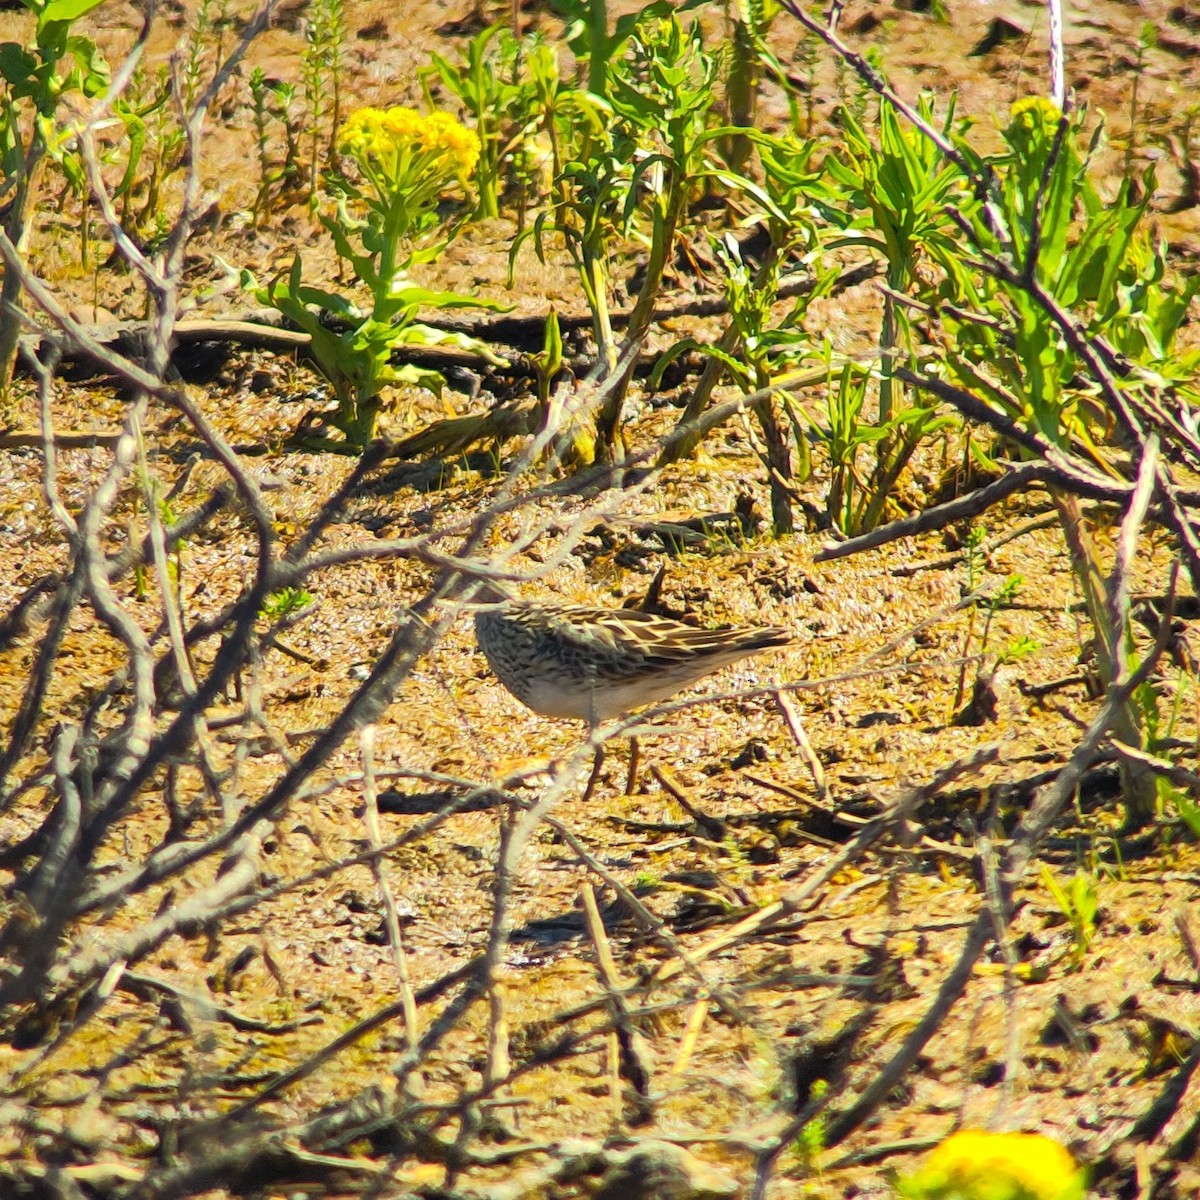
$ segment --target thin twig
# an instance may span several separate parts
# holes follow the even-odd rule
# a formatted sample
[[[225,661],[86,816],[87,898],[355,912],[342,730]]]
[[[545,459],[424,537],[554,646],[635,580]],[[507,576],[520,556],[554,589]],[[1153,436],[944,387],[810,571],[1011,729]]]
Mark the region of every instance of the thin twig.
[[[597,972],[609,1003],[613,1027],[610,1037],[610,1064],[616,1086],[612,1090],[617,1120],[623,1116],[619,1081],[622,1077],[628,1081],[636,1098],[636,1105],[631,1121],[636,1124],[649,1120],[653,1112],[650,1100],[651,1058],[645,1040],[632,1022],[632,1014],[625,996],[625,987],[620,978],[592,885],[586,881],[580,890],[586,925],[595,950]]]
[[[777,690],[773,697],[783,716],[793,739],[812,775],[817,800],[822,803],[828,796],[828,787],[823,767],[812,746],[803,727],[803,723],[794,701],[786,692]]]
[[[415,1045],[419,1032],[418,1011],[413,993],[395,896],[386,872],[383,855],[378,852],[382,844],[379,821],[374,756],[374,750],[377,727],[370,723],[359,731],[360,754],[363,770],[364,821],[369,847],[375,852],[370,863],[384,911],[384,926],[397,978],[397,987],[403,1007],[406,1049]]]

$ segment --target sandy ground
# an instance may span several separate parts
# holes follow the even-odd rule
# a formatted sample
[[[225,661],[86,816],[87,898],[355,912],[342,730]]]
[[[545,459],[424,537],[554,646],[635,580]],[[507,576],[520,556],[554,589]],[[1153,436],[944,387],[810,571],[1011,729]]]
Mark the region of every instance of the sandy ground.
[[[784,1127],[822,1078],[842,1105],[861,1092],[928,1008],[982,902],[971,851],[981,835],[1012,830],[1036,778],[1062,764],[1096,706],[1079,683],[1039,698],[1022,688],[1077,674],[1084,634],[1061,537],[1031,500],[988,515],[989,535],[1030,528],[986,557],[976,588],[1025,581],[986,630],[988,653],[1028,637],[1038,649],[998,673],[998,719],[982,727],[955,726],[964,656],[981,652],[983,616],[961,606],[969,574],[952,538],[933,535],[839,562],[814,562],[827,534],[716,536],[669,548],[646,527],[683,515],[731,513],[743,491],[766,513],[767,489],[745,428],[733,423],[646,492],[597,502],[572,493],[530,502],[495,523],[493,550],[541,523],[547,535],[518,565],[535,576],[525,594],[617,607],[643,595],[662,564],[668,609],[700,623],[781,624],[795,631],[796,645],[721,672],[688,696],[722,696],[658,719],[634,793],[625,796],[626,749],[616,740],[590,801],[579,799],[588,764],[577,727],[532,715],[491,678],[462,615],[405,679],[374,733],[382,840],[402,839],[474,783],[508,787],[399,845],[381,869],[399,911],[409,979],[419,994],[481,953],[492,922],[500,825],[518,802],[538,802],[564,770],[579,774],[540,827],[523,853],[511,898],[512,941],[499,977],[516,1076],[500,1093],[493,1145],[528,1148],[463,1170],[455,1184],[477,1195],[532,1175],[564,1138],[665,1137],[688,1147],[748,1194],[755,1146]],[[1159,1136],[1135,1152],[1131,1129],[1168,1090],[1200,1030],[1197,972],[1177,929],[1200,897],[1197,849],[1165,833],[1119,853],[1112,792],[1087,790],[1042,857],[1055,879],[1093,871],[1100,903],[1094,939],[1082,952],[1043,878],[1030,874],[1004,945],[994,947],[908,1077],[851,1137],[814,1163],[799,1147],[780,1158],[771,1195],[884,1195],[886,1176],[959,1124],[1043,1131],[1112,1173],[1096,1180],[1096,1196],[1192,1197],[1200,1187],[1186,1137],[1196,1138],[1194,1082]],[[285,809],[262,851],[259,886],[278,893],[242,915],[169,942],[135,969],[262,1025],[239,1029],[211,1006],[118,989],[76,1030],[64,1011],[1,1048],[0,1159],[10,1163],[118,1161],[153,1174],[168,1157],[163,1127],[226,1110],[398,997],[397,970],[383,923],[380,884],[365,864],[329,869],[370,844],[358,737],[350,737]],[[429,565],[398,555],[334,566],[310,580],[311,609],[211,712],[207,751],[238,806],[256,802],[337,715],[434,575]],[[1165,212],[1185,187],[1178,152],[1200,59],[1200,16],[1157,4],[1092,3],[1068,14],[1068,61],[1077,95],[1108,115],[1105,161],[1117,170],[1128,148],[1139,29],[1152,21],[1160,37],[1141,65],[1133,155],[1160,163],[1160,231],[1181,263],[1200,251],[1196,207]],[[1046,15],[1040,5],[953,5],[949,22],[883,5],[849,5],[841,29],[857,46],[878,45],[897,88],[955,89],[985,145],[1013,98],[1041,90]],[[306,366],[263,352],[232,351],[188,386],[265,491],[281,549],[300,535],[354,465],[350,458],[289,448],[286,438],[322,386]],[[193,285],[222,277],[215,255],[266,276],[302,245],[313,278],[335,265],[303,205],[246,221],[255,184],[245,95],[232,87],[204,145],[215,218],[194,243]],[[485,510],[503,486],[492,465],[469,458],[430,473],[390,464],[360,486],[321,540],[328,551],[450,527]],[[415,70],[431,50],[456,51],[458,6],[348,3],[348,104],[416,101]],[[0,823],[0,846],[29,835],[52,802],[43,768],[56,726],[85,714],[122,660],[120,643],[83,607],[71,619],[30,751],[14,772],[29,785]],[[63,533],[44,500],[40,449],[0,454],[0,612],[68,558]],[[506,289],[508,225],[470,230],[430,281],[504,298],[525,314],[583,310],[564,264],[521,258],[516,289]],[[999,757],[915,808],[911,843],[855,856],[782,923],[721,943],[724,933],[813,877],[885,804],[991,743]],[[214,614],[238,595],[254,568],[254,532],[246,513],[231,505],[181,547],[175,582],[188,620]],[[404,1040],[393,1020],[264,1104],[267,1118],[287,1124],[390,1079]],[[650,1072],[648,1113],[640,1114],[614,1072],[605,994],[580,905],[585,886],[596,888],[620,979],[646,985],[631,994]],[[193,838],[219,828],[192,756],[147,785],[96,858],[101,878],[145,857],[165,837],[169,789],[198,808]],[[71,220],[45,210],[28,257],[72,302],[135,317],[141,302],[127,275],[79,270]],[[481,1083],[490,1009],[480,1002],[427,1057],[411,1086],[432,1111]],[[198,504],[221,475],[174,413],[152,407],[145,435],[147,466],[164,494],[188,471],[175,511]],[[396,1195],[445,1183],[445,1164],[419,1146],[391,1158],[366,1144],[344,1190]],[[59,387],[52,403],[56,429],[114,430],[126,407],[116,393],[92,382]],[[177,897],[157,886],[72,928],[72,947],[108,947]],[[868,283],[816,306],[807,319],[861,345],[878,335],[878,292]],[[37,624],[0,659],[0,721],[9,729],[45,627]],[[58,492],[78,512],[112,459],[101,447],[60,452]],[[293,77],[302,29],[294,13],[266,34],[250,61]],[[146,531],[145,504],[131,485],[121,489],[104,532],[111,552]],[[150,635],[160,619],[153,575],[122,580],[119,600]],[[812,66],[813,129],[824,131],[843,80],[823,57]],[[785,684],[829,785],[825,796],[769,688]],[[1171,669],[1161,681],[1181,739],[1196,736],[1190,683]],[[669,428],[676,410],[634,398],[629,437],[640,445]],[[115,48],[133,25],[131,8],[113,2],[96,11],[92,26]],[[398,400],[385,419],[399,433],[445,413],[443,404]],[[1163,590],[1168,548],[1147,538],[1136,585]],[[21,379],[5,416],[10,428],[37,425],[36,389]],[[973,58],[969,54],[1000,15],[1030,32]],[[942,476],[941,447],[917,463],[910,498]],[[342,1194],[328,1182],[266,1185],[256,1194]],[[200,306],[205,316],[246,308],[245,297],[230,291]],[[661,924],[649,931],[611,884],[630,889]],[[152,45],[159,56],[180,38],[181,23],[168,14]],[[775,29],[782,53],[809,71],[783,16]],[[211,880],[211,862],[177,885],[187,892]],[[658,980],[685,950],[696,970]],[[420,1010],[425,1031],[447,1001],[439,995]],[[804,493],[821,504],[821,463]],[[555,19],[531,9],[526,20],[553,32]],[[197,649],[201,671],[218,646]]]

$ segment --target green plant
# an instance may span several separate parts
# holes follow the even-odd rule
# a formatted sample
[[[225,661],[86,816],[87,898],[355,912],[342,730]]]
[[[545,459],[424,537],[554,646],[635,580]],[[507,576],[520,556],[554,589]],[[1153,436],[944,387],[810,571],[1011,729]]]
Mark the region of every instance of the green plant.
[[[310,335],[312,356],[335,390],[336,408],[326,419],[343,434],[349,446],[362,448],[374,436],[383,385],[406,382],[439,390],[445,383],[440,373],[412,365],[392,366],[391,355],[401,345],[453,344],[500,362],[478,339],[436,329],[415,320],[419,308],[504,307],[493,302],[455,293],[430,291],[411,281],[407,273],[415,266],[435,260],[451,235],[432,236],[441,225],[435,208],[443,191],[454,185],[465,186],[479,153],[476,135],[444,112],[423,116],[408,108],[363,109],[352,114],[339,133],[339,149],[357,169],[357,180],[343,174],[330,181],[338,196],[335,214],[320,216],[338,251],[372,295],[370,312],[361,312],[348,297],[302,284],[302,257],[297,254],[289,271],[257,293]],[[328,327],[330,317],[341,324],[341,330]]]
[[[617,359],[608,303],[609,274],[615,241],[619,235],[636,237],[647,246],[647,264],[628,324],[627,340],[635,345],[649,329],[665,269],[674,250],[687,199],[707,178],[718,178],[729,187],[751,186],[739,176],[719,169],[709,156],[709,145],[733,130],[711,125],[719,60],[705,51],[698,25],[686,31],[676,14],[661,20],[646,15],[657,11],[652,5],[622,37],[628,53],[606,73],[607,98],[577,92],[568,97],[544,80],[535,89],[543,115],[553,110],[554,160],[563,165],[554,182],[552,205],[513,245],[511,263],[526,237],[533,237],[541,257],[547,232],[560,233],[574,263],[590,309],[600,360],[612,371]],[[609,388],[597,418],[597,454],[607,462],[619,457],[616,441],[633,364]]]
[[[542,351],[530,357],[536,372],[539,415],[543,425],[548,420],[551,401],[551,388],[554,380],[563,367],[563,347],[560,325],[556,309],[551,308],[546,321]]]
[[[863,364],[844,361],[835,379],[833,372],[834,360],[831,349],[826,344],[826,410],[824,423],[811,419],[803,408],[797,411],[808,421],[808,433],[824,450],[829,460],[830,480],[824,507],[832,526],[850,536],[866,530],[880,501],[878,474],[869,468],[867,455],[874,450],[876,465],[879,461],[879,446],[891,443],[911,444],[952,423],[952,417],[936,415],[932,409],[911,404],[883,423],[865,416],[868,390],[877,373]],[[803,435],[797,426],[797,438]]]
[[[1024,583],[1024,577],[1016,573],[1007,576],[998,588],[990,594],[976,594],[980,588],[983,571],[987,564],[987,558],[982,548],[987,539],[987,529],[981,525],[973,525],[968,532],[964,544],[967,573],[967,595],[973,599],[973,611],[981,609],[988,614],[988,624],[984,630],[981,641],[980,652],[985,652],[991,618],[998,611],[1011,606]]]
[[[863,419],[871,373],[846,362],[835,381],[831,372],[826,387],[827,424],[823,439],[830,464],[830,484],[826,500],[826,511],[834,527],[845,533],[852,533],[859,528],[859,515],[870,493],[860,462],[860,451],[887,437],[887,426]]]
[[[1012,119],[1004,131],[1009,150],[992,164],[999,174],[998,207],[991,217],[978,206],[970,207],[973,231],[981,246],[1021,266],[1019,279],[999,270],[984,277],[980,285],[960,274],[953,279],[962,300],[1000,320],[995,324],[951,317],[951,330],[964,338],[952,363],[956,372],[1005,410],[1054,444],[1073,442],[1097,457],[1092,436],[1105,431],[1110,416],[1095,404],[1075,346],[1069,343],[1046,300],[1074,313],[1085,322],[1088,333],[1101,337],[1136,366],[1116,382],[1133,392],[1168,381],[1195,397],[1195,373],[1200,351],[1173,352],[1173,343],[1193,298],[1200,293],[1200,279],[1174,277],[1166,264],[1165,251],[1142,227],[1154,189],[1152,170],[1141,178],[1142,199],[1135,200],[1132,180],[1126,180],[1110,203],[1103,201],[1089,175],[1089,159],[1101,133],[1097,129],[1085,154],[1079,150],[1084,116],[1062,117],[1048,102],[1035,99],[1014,104]]]
[[[1200,805],[1183,791],[1166,784],[1167,797],[1174,800],[1181,819],[1196,839],[1200,840]]]
[[[529,111],[535,122],[537,132],[547,141],[550,152],[548,193],[563,167],[559,133],[560,123],[569,122],[572,101],[581,94],[562,78],[557,50],[554,46],[541,39],[534,39],[524,55],[529,89]]]
[[[970,527],[964,540],[964,560],[967,570],[967,595],[973,595],[978,587],[983,569],[986,565],[986,556],[981,549],[987,538],[987,529],[983,525],[975,524]]]
[[[887,270],[880,347],[878,426],[887,432],[875,443],[876,461],[864,490],[866,503],[847,532],[858,533],[879,524],[898,480],[921,441],[946,425],[933,408],[908,401],[894,370],[913,361],[912,329],[903,301],[920,283],[919,269],[931,261],[954,279],[964,273],[959,237],[946,208],[965,194],[965,179],[959,166],[945,163],[937,146],[918,132],[905,127],[889,103],[880,104],[877,142],[869,136],[861,118],[848,111],[842,114],[843,137],[839,151],[826,160],[827,179],[813,198],[830,224],[843,230],[843,237],[830,241],[830,249],[846,246],[865,248],[883,256]],[[924,94],[917,105],[920,117],[931,125],[934,117],[933,98]],[[942,125],[943,137],[955,129],[955,107],[952,99]]]
[[[1042,879],[1063,916],[1069,923],[1073,938],[1072,963],[1077,967],[1081,964],[1095,936],[1096,930],[1096,918],[1099,908],[1097,879],[1089,873],[1077,871],[1065,887],[1056,880],[1048,868],[1042,865]]]
[[[183,109],[189,113],[203,87],[204,77],[211,72],[216,64],[222,62],[224,33],[231,23],[230,0],[198,0],[194,16],[188,23],[179,52],[179,74],[182,86]]]
[[[1024,577],[1017,572],[1006,577],[1002,584],[993,595],[981,598],[981,604],[991,613],[1012,606],[1025,583]]]
[[[294,178],[298,171],[299,150],[295,126],[289,114],[295,94],[295,86],[288,82],[268,79],[262,67],[254,67],[248,81],[254,122],[256,151],[259,171],[259,185],[254,204],[255,215],[262,215],[269,206],[274,189]],[[285,152],[281,161],[272,157],[272,128],[278,124],[285,134]]]
[[[437,53],[431,54],[431,65],[419,72],[428,97],[428,81],[435,75],[472,117],[480,144],[480,155],[475,175],[478,198],[476,216],[493,219],[499,215],[500,175],[507,135],[505,126],[514,107],[527,109],[532,90],[520,81],[521,44],[504,25],[494,24],[485,29],[468,43],[463,60],[457,64]],[[518,122],[522,126],[531,119],[527,111]]]
[[[799,324],[809,303],[829,291],[836,277],[833,271],[822,269],[818,235],[807,198],[809,190],[820,179],[820,169],[812,165],[816,142],[747,132],[759,154],[763,176],[762,185],[751,185],[738,176],[745,197],[755,205],[754,222],[765,227],[770,242],[760,266],[750,280],[741,272],[727,273],[726,290],[741,316],[731,320],[714,348],[690,339],[673,348],[656,369],[656,379],[667,362],[685,348],[707,353],[710,359],[679,420],[677,429],[685,429],[698,421],[728,365],[736,367],[743,336],[747,334],[766,352],[766,361],[772,361],[777,351],[783,356],[773,362],[771,375],[799,359],[798,348],[806,342]],[[814,287],[800,294],[788,316],[772,326],[768,321],[778,297],[784,265],[791,258],[814,267]],[[697,434],[682,437],[660,457],[661,464],[691,455],[699,441]],[[807,476],[807,442],[797,438],[802,478]]]
[[[168,95],[163,91],[160,95],[147,98],[144,103],[139,104],[131,98],[119,97],[113,100],[113,113],[121,120],[125,145],[116,147],[115,156],[124,160],[124,172],[112,191],[113,198],[120,206],[120,213],[123,224],[129,217],[133,199],[139,185],[139,174],[148,140],[147,118],[167,103]]]
[[[823,1114],[819,1114],[805,1123],[793,1145],[793,1150],[805,1167],[811,1170],[818,1168],[820,1159],[827,1148],[826,1140],[827,1120]],[[828,1092],[830,1086],[825,1079],[817,1079],[812,1083],[809,1094],[811,1101],[820,1102]]]
[[[24,45],[14,41],[0,42],[0,217],[5,235],[18,251],[24,250],[28,229],[28,217],[35,201],[38,175],[49,146],[57,144],[56,115],[59,105],[73,91],[92,98],[109,86],[108,66],[92,39],[72,32],[73,24],[98,4],[101,0],[22,0],[37,19],[32,43]],[[11,381],[20,325],[19,310],[20,285],[14,273],[6,270],[0,289],[0,394],[7,393]]]
[[[714,90],[720,67],[719,59],[705,50],[698,22],[686,30],[677,14],[661,19],[641,19],[629,35],[627,54],[608,79],[609,99],[618,119],[639,151],[622,215],[627,232],[640,220],[649,228],[641,235],[648,244],[645,271],[628,323],[627,340],[637,345],[649,330],[666,266],[675,250],[676,239],[689,195],[706,180],[716,178],[733,193],[753,187],[741,176],[719,166],[711,159],[713,143],[735,132],[730,126],[713,127]],[[625,397],[632,374],[632,363],[606,395],[597,418],[597,454],[607,462],[619,457],[617,441]]]
[[[948,369],[1012,419],[1048,443],[1091,457],[1104,471],[1109,469],[1099,445],[1110,431],[1119,406],[1155,397],[1168,387],[1187,404],[1200,400],[1195,381],[1200,352],[1174,350],[1175,337],[1200,286],[1200,278],[1181,278],[1169,272],[1163,247],[1142,228],[1154,187],[1152,169],[1142,175],[1142,199],[1135,199],[1134,180],[1126,178],[1111,201],[1105,201],[1091,178],[1090,159],[1103,131],[1084,137],[1085,114],[1064,117],[1049,101],[1032,98],[1016,103],[1004,132],[1006,152],[988,161],[970,158],[979,177],[993,176],[990,202],[963,205],[962,217],[985,256],[986,274],[979,279],[962,272],[947,275],[947,288],[956,302],[945,323],[957,351],[948,358]],[[1075,577],[1091,622],[1102,683],[1111,685],[1126,633],[1112,621],[1102,559],[1087,521],[1073,496],[1052,490]],[[1152,817],[1158,801],[1153,773],[1133,761],[1121,762],[1127,828],[1137,828]],[[1144,747],[1155,694],[1149,689],[1123,706],[1114,732],[1122,741]]]
[[[587,89],[593,96],[607,98],[611,65],[619,59],[629,38],[639,23],[668,16],[673,12],[683,12],[698,6],[704,0],[688,0],[676,7],[664,0],[656,0],[637,11],[617,18],[613,30],[609,32],[607,0],[553,0],[553,6],[567,22],[564,36],[577,62],[587,70]]]
[[[563,164],[554,178],[552,207],[540,214],[531,227],[515,237],[510,252],[510,285],[520,247],[531,238],[540,259],[545,260],[547,234],[559,233],[579,279],[592,320],[593,332],[600,360],[611,370],[617,359],[609,306],[609,272],[620,219],[632,182],[631,163],[635,145],[621,126],[613,124],[611,108],[596,97],[578,92],[571,93],[569,99],[556,90],[544,98],[554,106],[545,108],[547,127],[553,131],[552,152],[555,162]]]
[[[967,573],[968,625],[963,638],[962,661],[952,708],[956,713],[963,703],[968,666],[972,653],[979,611],[985,612],[983,628],[978,637],[978,645],[974,652],[978,660],[984,660],[988,650],[993,620],[996,613],[1011,606],[1024,584],[1021,574],[1011,574],[990,595],[980,591],[981,577],[986,560],[982,547],[988,533],[982,525],[973,525],[968,532],[964,545]],[[1015,662],[1037,649],[1037,642],[1022,636],[1008,645],[990,665],[979,664],[977,679],[989,679],[1001,663]]]
[[[776,381],[804,360],[810,349],[799,321],[809,302],[826,292],[833,275],[820,277],[816,287],[799,298],[790,313],[777,323],[772,316],[778,293],[780,256],[772,251],[759,269],[753,270],[743,261],[737,240],[728,234],[715,242],[715,253],[725,272],[725,294],[731,323],[716,345],[689,338],[678,343],[658,361],[649,383],[656,387],[666,366],[684,351],[697,351],[707,356],[716,369],[702,376],[684,419],[699,413],[698,394],[706,399],[720,372],[726,372],[744,394],[768,393],[754,404],[753,411],[766,447],[761,455],[768,474],[774,531],[778,536],[795,531],[791,506],[794,473],[792,455],[793,431],[801,456],[801,475],[808,475],[807,441],[787,390],[771,391]]]
[[[62,174],[64,182],[63,189],[56,198],[55,205],[60,212],[68,211],[68,196],[72,196],[79,206],[80,216],[80,265],[85,271],[90,266],[91,227],[90,186],[83,160],[79,152],[77,140],[71,130],[57,127],[47,139],[45,149],[46,161],[54,163]]]
[[[259,185],[254,205],[256,216],[264,211],[274,179],[270,159],[268,127],[271,114],[268,101],[269,91],[264,68],[256,66],[252,71],[248,81],[255,131],[255,139],[259,173]]]
[[[566,466],[590,465],[594,457],[594,445],[590,433],[582,424],[577,413],[564,410],[561,395],[552,391],[553,383],[562,370],[564,362],[562,337],[557,312],[552,308],[547,318],[542,351],[530,356],[537,378],[537,429],[552,431],[551,456]]]
[[[1138,131],[1141,126],[1141,114],[1139,110],[1140,94],[1140,85],[1147,55],[1158,43],[1158,30],[1154,22],[1149,21],[1144,23],[1140,31],[1135,57],[1135,63],[1131,72],[1131,81],[1129,95],[1129,133],[1125,148],[1124,173],[1126,178],[1134,178],[1137,152],[1137,141]]]
[[[1019,662],[1031,656],[1041,649],[1041,644],[1035,639],[1026,635],[1021,635],[1009,642],[999,654],[998,661],[1004,664],[1011,664]]]
[[[308,194],[311,203],[316,203],[317,188],[323,161],[332,168],[336,147],[336,135],[341,122],[341,88],[344,59],[345,25],[342,0],[312,0],[305,32],[305,45],[301,55],[301,75],[309,144]]]
[[[874,92],[861,70],[854,69],[849,61],[841,54],[834,59],[836,103],[834,107],[835,120],[840,127],[846,121],[862,126],[866,122],[868,111]],[[881,48],[877,45],[871,45],[863,53],[863,64],[881,80],[884,76]],[[785,7],[790,7],[790,0],[785,0]]]
[[[799,136],[808,137],[813,134],[814,110],[817,94],[817,71],[822,59],[820,42],[811,33],[801,28],[799,40],[793,52],[793,67],[794,77],[803,80],[801,90],[803,97],[803,115],[793,87],[787,88],[792,118],[792,131]]]
[[[313,595],[303,586],[287,586],[266,596],[259,614],[269,621],[282,621],[295,614],[312,604],[314,599]]]
[[[177,520],[178,514],[171,500],[161,494],[160,482],[150,471],[146,459],[144,439],[140,439],[138,451],[139,459],[136,475],[138,486],[133,499],[135,516],[144,507],[147,515],[161,527],[168,526]],[[181,605],[181,594],[184,539],[179,539],[167,553],[160,582],[172,591],[176,605]],[[143,602],[150,594],[151,565],[140,560],[133,565],[134,597]]]
[[[94,126],[91,148],[96,169],[106,180],[106,189],[125,229],[129,233],[131,203],[140,183],[140,171],[148,137],[146,119],[169,100],[167,92],[138,99],[136,85],[142,81],[135,78],[124,96],[113,97],[110,102],[113,119]],[[92,183],[76,129],[56,125],[47,136],[45,152],[47,162],[55,165],[63,177],[64,185],[57,199],[57,208],[65,214],[68,210],[68,197],[74,198],[79,214],[80,243],[79,266],[86,271],[92,266]],[[120,174],[114,181],[112,168],[120,168]]]
[[[728,124],[736,130],[722,143],[722,153],[731,170],[740,171],[746,167],[754,142],[748,131],[756,127],[759,91],[764,71],[779,81],[787,78],[787,72],[768,44],[767,35],[771,24],[782,10],[776,0],[738,0],[737,5],[728,10],[730,29],[728,40],[727,65],[724,77],[726,115]],[[792,129],[799,129],[798,110],[793,90],[789,86],[783,90],[791,109]]]
[[[518,234],[525,230],[527,205],[551,195],[554,185],[562,170],[559,125],[569,113],[573,97],[582,95],[562,79],[557,49],[542,38],[530,38],[527,42],[524,58],[526,86],[522,99],[523,123],[515,142],[513,157],[513,183],[519,197]]]
[[[173,84],[169,70],[164,67],[157,71],[146,103],[141,110],[146,124],[142,132],[143,153],[141,157],[146,167],[146,175],[138,190],[144,195],[137,213],[130,213],[127,206],[122,214],[122,220],[128,230],[144,238],[146,230],[157,227],[163,213],[162,192],[169,179],[183,166],[186,147],[186,136],[177,118],[172,98]]]
[[[737,330],[740,354],[727,358],[726,367],[745,394],[768,389],[776,375],[794,367],[804,357],[806,346],[797,338],[794,317],[787,318],[779,327],[771,324],[774,289],[762,287],[742,259],[736,240],[729,234],[718,247],[718,256],[726,273],[726,294],[732,326]],[[771,499],[773,529],[778,536],[794,532],[791,507],[793,475],[790,432],[783,418],[782,408],[790,409],[791,397],[783,390],[771,393],[753,409],[765,443],[764,464],[767,470]]]

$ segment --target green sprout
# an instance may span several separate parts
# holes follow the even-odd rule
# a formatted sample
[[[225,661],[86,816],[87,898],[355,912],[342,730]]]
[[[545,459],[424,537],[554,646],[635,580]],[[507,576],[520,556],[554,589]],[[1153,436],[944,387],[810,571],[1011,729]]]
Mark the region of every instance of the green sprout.
[[[259,614],[266,619],[275,622],[285,620],[312,604],[314,600],[313,596],[304,586],[288,586],[269,594],[264,600]]]
[[[308,122],[309,155],[308,192],[310,202],[315,204],[321,167],[323,142],[327,151],[326,157],[331,163],[336,149],[336,132],[341,120],[341,87],[344,53],[345,24],[342,0],[313,0],[306,28],[305,46],[301,55],[301,72],[306,113]]]
[[[826,1130],[827,1122],[824,1114],[819,1114],[805,1123],[793,1145],[793,1149],[808,1169],[814,1168],[827,1147],[826,1142]],[[812,1084],[810,1091],[810,1100],[819,1101],[827,1094],[829,1086],[827,1080],[817,1079]]]
[[[1042,866],[1042,879],[1062,914],[1070,925],[1073,941],[1072,960],[1075,967],[1080,966],[1095,936],[1096,930],[1096,918],[1099,907],[1097,879],[1089,873],[1077,871],[1065,887],[1057,881],[1047,867]]]

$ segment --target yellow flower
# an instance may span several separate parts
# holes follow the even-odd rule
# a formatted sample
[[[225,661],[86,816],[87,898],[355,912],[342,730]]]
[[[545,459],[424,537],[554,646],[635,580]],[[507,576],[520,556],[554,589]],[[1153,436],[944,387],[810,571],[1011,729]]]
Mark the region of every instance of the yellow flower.
[[[354,112],[343,124],[338,134],[337,142],[340,152],[357,157],[368,155],[378,155],[383,146],[383,124],[385,115],[381,110],[369,107],[365,107]]]
[[[1084,1200],[1085,1176],[1066,1149],[1043,1135],[1024,1133],[992,1133],[966,1129],[948,1138],[935,1149],[919,1173],[901,1181],[901,1194],[914,1200]]]
[[[433,112],[425,121],[423,140],[430,149],[436,148],[446,155],[455,165],[455,173],[462,177],[469,176],[473,171],[480,155],[481,145],[477,134],[463,125],[447,112]]]
[[[1010,107],[1011,126],[1021,126],[1030,130],[1041,129],[1052,129],[1062,117],[1062,111],[1049,99],[1039,96],[1029,96],[1016,101]]]
[[[425,119],[415,110],[399,106],[388,108],[382,115],[381,128],[397,147],[417,144],[422,141],[422,131]]]
[[[474,170],[481,149],[478,136],[448,113],[437,112],[424,116],[411,108],[396,106],[383,110],[367,107],[352,113],[342,126],[338,136],[338,149],[354,158],[366,173],[381,172],[387,181],[397,189],[407,187],[419,174],[427,186],[433,177],[442,176],[446,184],[456,177],[465,180]]]

